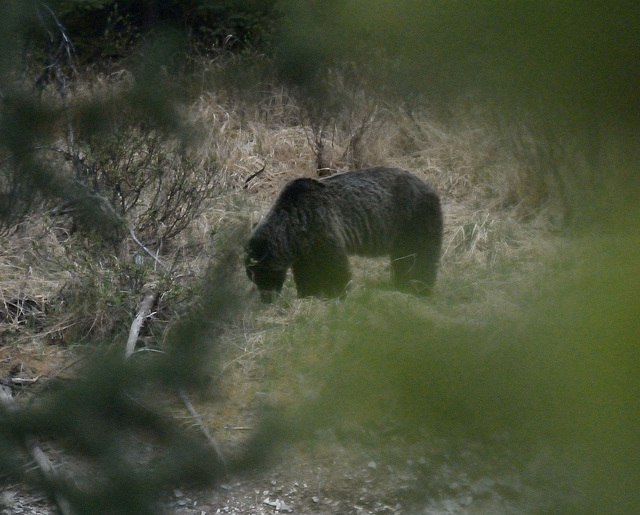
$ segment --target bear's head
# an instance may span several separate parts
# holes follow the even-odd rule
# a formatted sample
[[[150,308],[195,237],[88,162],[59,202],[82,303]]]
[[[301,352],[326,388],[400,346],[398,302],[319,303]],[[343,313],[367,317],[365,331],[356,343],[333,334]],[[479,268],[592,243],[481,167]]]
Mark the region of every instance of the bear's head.
[[[268,240],[261,238],[251,238],[247,244],[246,249],[245,268],[248,278],[257,286],[262,302],[272,302],[276,294],[278,294],[281,290],[286,278],[287,268],[283,267],[273,260]]]

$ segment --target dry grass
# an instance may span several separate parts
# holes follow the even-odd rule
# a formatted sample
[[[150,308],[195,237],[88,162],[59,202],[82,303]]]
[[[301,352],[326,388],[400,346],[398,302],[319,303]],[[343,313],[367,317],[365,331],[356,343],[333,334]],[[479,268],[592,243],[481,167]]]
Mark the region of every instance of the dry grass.
[[[354,121],[324,132],[324,146],[332,163],[342,170],[352,166],[354,133],[359,132],[357,160],[365,165],[384,165],[405,168],[429,181],[442,196],[447,221],[442,268],[434,297],[426,303],[389,290],[388,265],[382,260],[353,259],[354,279],[350,296],[358,299],[372,289],[376,295],[401,305],[408,302],[423,310],[425,317],[440,320],[481,321],[494,313],[505,317],[519,310],[517,291],[534,283],[547,256],[554,251],[554,236],[550,233],[549,212],[542,206],[531,207],[522,184],[523,173],[495,132],[477,116],[449,125],[430,118],[426,112],[389,108],[369,101],[344,117]],[[316,155],[310,127],[305,126],[298,106],[285,90],[274,88],[251,102],[204,90],[184,111],[185,119],[197,129],[193,157],[202,163],[214,160],[221,166],[215,182],[219,194],[177,239],[165,262],[179,262],[186,281],[196,284],[216,250],[225,244],[226,229],[240,225],[248,233],[250,227],[268,207],[279,189],[294,176],[316,176]],[[81,236],[66,234],[60,224],[44,217],[31,219],[4,241],[0,257],[0,303],[8,304],[16,299],[29,299],[38,305],[38,326],[29,328],[24,318],[6,317],[1,322],[3,352],[21,353],[25,349],[61,348],[79,339],[90,341],[96,330],[123,332],[134,312],[109,322],[109,308],[94,310],[90,316],[82,306],[62,304],[64,290],[77,286],[85,274],[100,274],[128,259],[122,256],[103,260],[98,255],[92,268],[76,256]],[[291,403],[297,394],[310,395],[312,388],[299,372],[290,377],[292,349],[302,345],[292,327],[321,327],[323,319],[331,315],[333,303],[316,300],[297,300],[290,279],[279,302],[267,307],[259,305],[250,284],[246,281],[246,306],[242,321],[227,331],[223,344],[221,369],[213,372],[221,378],[219,385],[224,402],[199,406],[208,422],[223,438],[233,440],[249,426],[256,406],[266,403]],[[126,73],[74,90],[79,99],[128,84]],[[301,357],[308,366],[323,364],[323,349],[311,349]],[[243,190],[244,180],[264,166],[266,170]],[[1,363],[0,376],[10,367]],[[74,325],[82,326],[82,332],[70,330]],[[139,291],[127,292],[134,301]],[[522,205],[530,206],[523,217]],[[238,274],[244,273],[239,263]]]
[[[406,168],[430,183],[441,195],[445,216],[445,234],[441,267],[433,296],[424,300],[392,290],[387,259],[351,258],[353,280],[345,300],[298,299],[291,277],[277,302],[263,306],[238,260],[233,281],[244,304],[216,341],[215,353],[206,365],[212,381],[209,391],[191,398],[203,421],[228,454],[243,446],[261,421],[262,408],[276,408],[281,415],[312,430],[322,426],[326,415],[348,439],[374,438],[379,449],[402,444],[407,457],[409,436],[386,442],[399,425],[386,408],[408,400],[391,398],[404,387],[395,373],[415,358],[419,370],[450,366],[454,359],[441,359],[450,351],[425,337],[425,347],[419,346],[426,327],[439,335],[481,332],[488,324],[517,325],[562,242],[554,231],[555,206],[528,187],[532,179],[485,117],[463,112],[447,122],[432,118],[427,111],[394,108],[358,94],[339,124],[323,128],[321,146],[295,100],[279,87],[246,98],[204,90],[181,109],[185,123],[191,128],[189,155],[193,163],[217,163],[216,196],[206,201],[200,214],[172,241],[152,249],[173,271],[166,275],[148,258],[140,266],[133,256],[141,250],[129,240],[115,250],[94,243],[91,234],[73,230],[69,219],[33,216],[3,239],[0,254],[0,379],[18,371],[19,376],[45,379],[69,373],[68,365],[78,362],[87,348],[106,347],[124,353],[126,335],[135,313],[142,286],[154,282],[162,289],[154,318],[145,327],[138,345],[152,352],[135,355],[141,360],[163,350],[172,332],[192,306],[211,264],[219,260],[228,246],[238,246],[237,232],[247,235],[287,181],[300,176],[316,177],[319,147],[330,166],[342,172],[359,164]],[[153,391],[148,402],[187,430],[198,431],[191,416],[171,391]],[[335,454],[341,445],[320,443],[307,461],[327,453],[339,472],[350,467],[351,458],[365,458],[367,451],[352,457],[352,447]],[[128,87],[127,74],[75,87],[78,99],[109,93],[111,87]],[[343,379],[348,388],[334,395],[322,410],[313,405]],[[493,460],[471,466],[453,459],[465,474],[497,466]],[[433,439],[428,426],[416,444],[429,457]],[[460,360],[473,372],[475,358],[483,353],[474,349]],[[23,398],[38,396],[37,385],[23,390]],[[265,170],[244,188],[246,179],[264,166]],[[290,473],[304,481],[308,470],[294,470]],[[385,361],[387,343],[392,343],[391,363]],[[435,348],[434,362],[424,358]],[[447,432],[453,446],[461,442]],[[375,437],[370,426],[382,431]],[[368,400],[381,398],[382,406]]]
[[[371,125],[363,140],[366,144],[362,153],[364,164],[395,166],[408,169],[430,182],[441,194],[444,206],[446,230],[441,272],[433,299],[425,303],[390,290],[388,263],[383,260],[352,258],[354,277],[349,298],[358,303],[370,293],[401,309],[405,303],[420,311],[424,317],[441,323],[481,324],[490,317],[515,318],[522,312],[522,291],[534,288],[557,244],[550,221],[553,211],[540,204],[532,212],[521,180],[524,173],[490,127],[472,119],[460,130],[430,119],[426,113],[411,114],[398,110],[378,113],[385,120]],[[294,287],[290,278],[278,303],[267,307],[257,304],[250,286],[246,327],[230,332],[223,377],[225,392],[238,409],[215,413],[216,427],[243,426],[247,413],[264,403],[288,406],[314,395],[318,387],[316,373],[305,374],[305,370],[323,370],[328,366],[334,342],[326,342],[324,347],[306,348],[305,330],[313,331],[315,341],[322,326],[331,321],[333,302],[296,299]],[[254,180],[247,191],[240,191],[241,179],[234,179],[236,194],[243,197],[244,215],[253,223],[269,206],[279,189],[295,176],[315,176],[316,156],[307,126],[286,126],[266,123],[264,115],[231,132],[226,163],[230,175],[244,177],[266,164],[266,172]],[[353,134],[335,129],[324,147],[331,150],[334,164],[344,153]],[[221,127],[230,132],[229,111],[217,106],[226,116]],[[212,106],[212,98],[207,96],[207,105]],[[227,431],[222,437],[234,437]],[[522,207],[528,205],[526,217]],[[280,101],[291,102],[285,96]]]

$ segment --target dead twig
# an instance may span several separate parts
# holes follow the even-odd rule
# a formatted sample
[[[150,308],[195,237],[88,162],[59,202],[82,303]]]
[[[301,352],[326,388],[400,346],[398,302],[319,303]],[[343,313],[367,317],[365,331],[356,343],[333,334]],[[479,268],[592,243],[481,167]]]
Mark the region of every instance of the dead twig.
[[[247,189],[249,185],[250,181],[257,177],[265,171],[266,165],[265,165],[257,172],[249,176],[245,181],[243,189]]]
[[[38,376],[34,378],[29,378],[11,377],[10,380],[11,384],[14,384],[19,386],[23,386],[33,384],[40,380],[40,376]]]
[[[143,251],[147,254],[157,263],[161,266],[168,272],[170,271],[169,268],[148,249],[142,244],[136,236],[132,228],[128,227],[130,235],[134,242],[140,246]]]
[[[63,70],[65,64],[74,72],[75,68],[75,48],[63,25],[49,6],[42,2],[37,2],[35,8],[41,27],[48,35],[47,46],[48,62],[40,76],[36,81],[36,86],[41,88],[53,78],[57,84],[58,90],[67,120],[67,141],[69,152],[73,157],[74,167],[78,173],[79,165],[79,159],[75,141],[72,116],[68,98],[67,77]],[[56,28],[57,36],[49,29],[46,17],[52,20]],[[59,38],[59,45],[55,44]],[[45,12],[45,16],[41,10]]]

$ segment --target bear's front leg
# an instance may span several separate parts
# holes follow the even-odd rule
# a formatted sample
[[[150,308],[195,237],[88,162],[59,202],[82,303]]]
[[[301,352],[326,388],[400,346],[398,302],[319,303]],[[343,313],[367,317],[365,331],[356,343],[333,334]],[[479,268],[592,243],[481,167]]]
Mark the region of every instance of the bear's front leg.
[[[316,248],[312,256],[308,254],[298,259],[292,266],[293,275],[299,297],[315,296],[332,298],[344,295],[347,286],[351,278],[348,258],[345,251],[327,248],[323,249]]]

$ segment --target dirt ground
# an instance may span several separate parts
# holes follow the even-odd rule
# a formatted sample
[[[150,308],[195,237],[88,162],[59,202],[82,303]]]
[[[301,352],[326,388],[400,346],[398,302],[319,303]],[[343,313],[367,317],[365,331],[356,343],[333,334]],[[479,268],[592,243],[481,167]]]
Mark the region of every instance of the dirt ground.
[[[218,485],[199,491],[177,488],[166,494],[158,513],[203,515],[224,514],[250,515],[287,513],[298,514],[428,514],[433,515],[456,514],[490,514],[541,513],[557,507],[558,495],[553,493],[553,485],[543,483],[544,458],[535,459],[524,464],[514,457],[501,442],[487,442],[457,441],[455,445],[445,439],[424,435],[423,439],[409,443],[392,436],[382,448],[379,441],[363,443],[339,441],[332,432],[327,432],[318,443],[293,446],[283,451],[271,467],[240,477],[230,477]],[[57,513],[44,496],[12,485],[4,488],[0,495],[0,515],[18,514],[47,515]]]
[[[288,513],[297,514],[428,514],[433,515],[456,514],[515,514],[553,511],[563,499],[549,472],[552,460],[542,452],[516,455],[509,435],[498,435],[479,441],[454,435],[444,436],[423,430],[409,436],[381,423],[377,428],[356,427],[318,431],[313,440],[282,448],[269,465],[252,473],[228,478],[216,485],[198,491],[177,487],[164,495],[157,513],[202,515],[225,514],[251,515]],[[19,484],[0,485],[0,515],[53,515],[57,510],[42,493],[26,489]],[[50,351],[40,370],[35,364],[28,368],[36,375],[45,374],[53,368],[57,374],[69,357],[66,353],[47,346]],[[0,365],[6,368],[21,362],[6,357]],[[54,456],[54,463],[64,462],[60,456]]]

